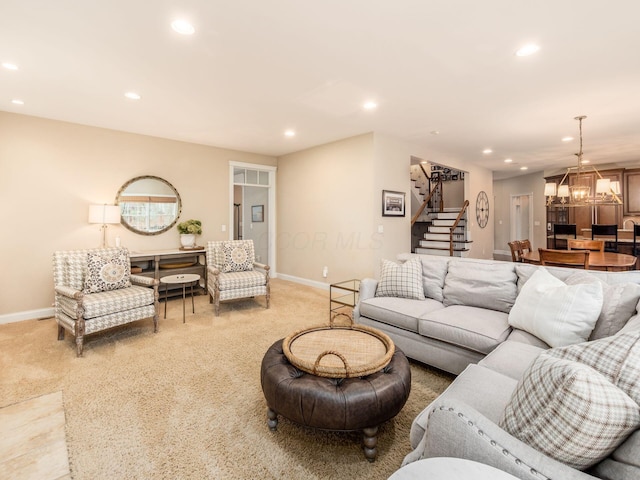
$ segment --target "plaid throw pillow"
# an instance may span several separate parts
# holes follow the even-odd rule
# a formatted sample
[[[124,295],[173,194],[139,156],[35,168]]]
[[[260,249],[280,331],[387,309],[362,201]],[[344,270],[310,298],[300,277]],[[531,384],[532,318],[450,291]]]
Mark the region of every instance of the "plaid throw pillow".
[[[381,277],[378,283],[375,295],[377,297],[396,297],[423,300],[425,299],[422,278],[422,265],[420,259],[416,258],[408,260],[402,264],[383,259],[381,263]]]
[[[611,383],[602,375],[586,365],[554,357],[543,352],[531,365],[517,386],[499,424],[506,431],[530,446],[557,460],[577,469],[583,470],[599,462],[611,454],[640,424],[640,408],[628,395]]]
[[[88,253],[87,262],[87,272],[84,285],[83,293],[94,293],[130,287],[130,262],[127,249],[122,249],[114,254]]]
[[[559,348],[554,348],[546,351],[547,354],[554,357],[577,362],[587,365],[600,373],[610,382],[622,390],[640,406],[640,331],[635,331],[608,337],[600,340]]]

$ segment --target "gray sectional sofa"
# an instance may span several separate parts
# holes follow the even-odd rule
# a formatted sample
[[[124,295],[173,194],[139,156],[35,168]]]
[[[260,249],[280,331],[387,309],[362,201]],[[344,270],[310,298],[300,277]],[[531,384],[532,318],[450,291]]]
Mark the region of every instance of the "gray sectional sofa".
[[[458,375],[446,391],[420,413],[413,422],[410,438],[413,451],[406,456],[404,464],[429,457],[457,457],[485,463],[523,479],[640,479],[640,432],[634,424],[640,416],[640,319],[638,311],[640,296],[640,271],[624,272],[589,272],[558,268],[547,268],[517,263],[408,254],[398,256],[399,265],[420,263],[424,298],[403,298],[387,293],[380,296],[382,282],[372,279],[362,279],[359,302],[354,310],[354,321],[380,329],[389,335],[408,357]],[[599,343],[620,337],[633,346],[618,363],[605,362],[598,358],[586,370],[614,364],[617,373],[603,372],[612,383],[616,383],[623,367],[631,381],[611,387],[630,405],[632,419],[620,440],[596,461],[578,466],[560,459],[547,440],[538,445],[506,422],[505,412],[512,408],[536,366],[542,362],[588,363],[589,355],[571,353],[591,344],[597,350]],[[573,310],[567,313],[563,321],[571,331],[566,338],[551,325],[546,325],[547,332],[535,330],[549,318],[555,318],[553,308],[561,317],[566,307],[555,307],[553,296],[566,291],[559,287],[545,290],[551,300],[532,304],[529,298],[541,279],[548,282],[563,280],[558,284],[583,290],[570,307],[587,315],[594,310],[590,302],[594,299],[601,305],[587,331],[580,322],[573,323]],[[543,437],[556,427],[561,430],[572,423],[564,414],[562,427],[541,425]],[[533,324],[518,320],[518,316],[528,316],[533,310],[540,311]],[[564,443],[583,442],[578,434],[560,440],[560,451]],[[570,355],[575,362],[546,357]],[[606,344],[599,355],[618,350]],[[558,400],[543,398],[541,408]],[[563,386],[548,395],[558,394],[562,403]],[[531,421],[534,429],[543,414]],[[587,455],[597,448],[586,445]],[[590,409],[587,417],[596,418]],[[569,384],[573,385],[574,377],[570,375]],[[552,415],[548,422],[556,422]]]

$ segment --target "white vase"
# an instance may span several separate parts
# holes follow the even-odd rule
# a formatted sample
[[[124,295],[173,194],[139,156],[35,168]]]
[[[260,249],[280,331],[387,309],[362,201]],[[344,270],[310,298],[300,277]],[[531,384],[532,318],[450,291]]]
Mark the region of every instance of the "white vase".
[[[195,245],[195,234],[181,234],[180,236],[181,246],[187,248],[196,246]]]

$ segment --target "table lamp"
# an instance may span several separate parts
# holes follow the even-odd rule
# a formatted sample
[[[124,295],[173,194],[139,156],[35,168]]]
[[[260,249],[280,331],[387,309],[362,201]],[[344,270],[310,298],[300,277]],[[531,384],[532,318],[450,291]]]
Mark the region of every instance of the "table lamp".
[[[120,224],[120,207],[117,205],[109,205],[105,204],[103,205],[89,205],[89,216],[88,220],[90,224],[101,224],[102,236],[102,243],[101,248],[107,248],[106,235],[106,230],[109,224]]]

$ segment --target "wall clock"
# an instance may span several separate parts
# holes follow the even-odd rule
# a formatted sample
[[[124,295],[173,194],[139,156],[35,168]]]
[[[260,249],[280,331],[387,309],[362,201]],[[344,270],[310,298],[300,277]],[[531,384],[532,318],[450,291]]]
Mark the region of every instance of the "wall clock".
[[[489,202],[487,194],[483,191],[480,191],[477,197],[476,202],[476,216],[477,222],[480,228],[485,228],[488,222],[489,216]]]

